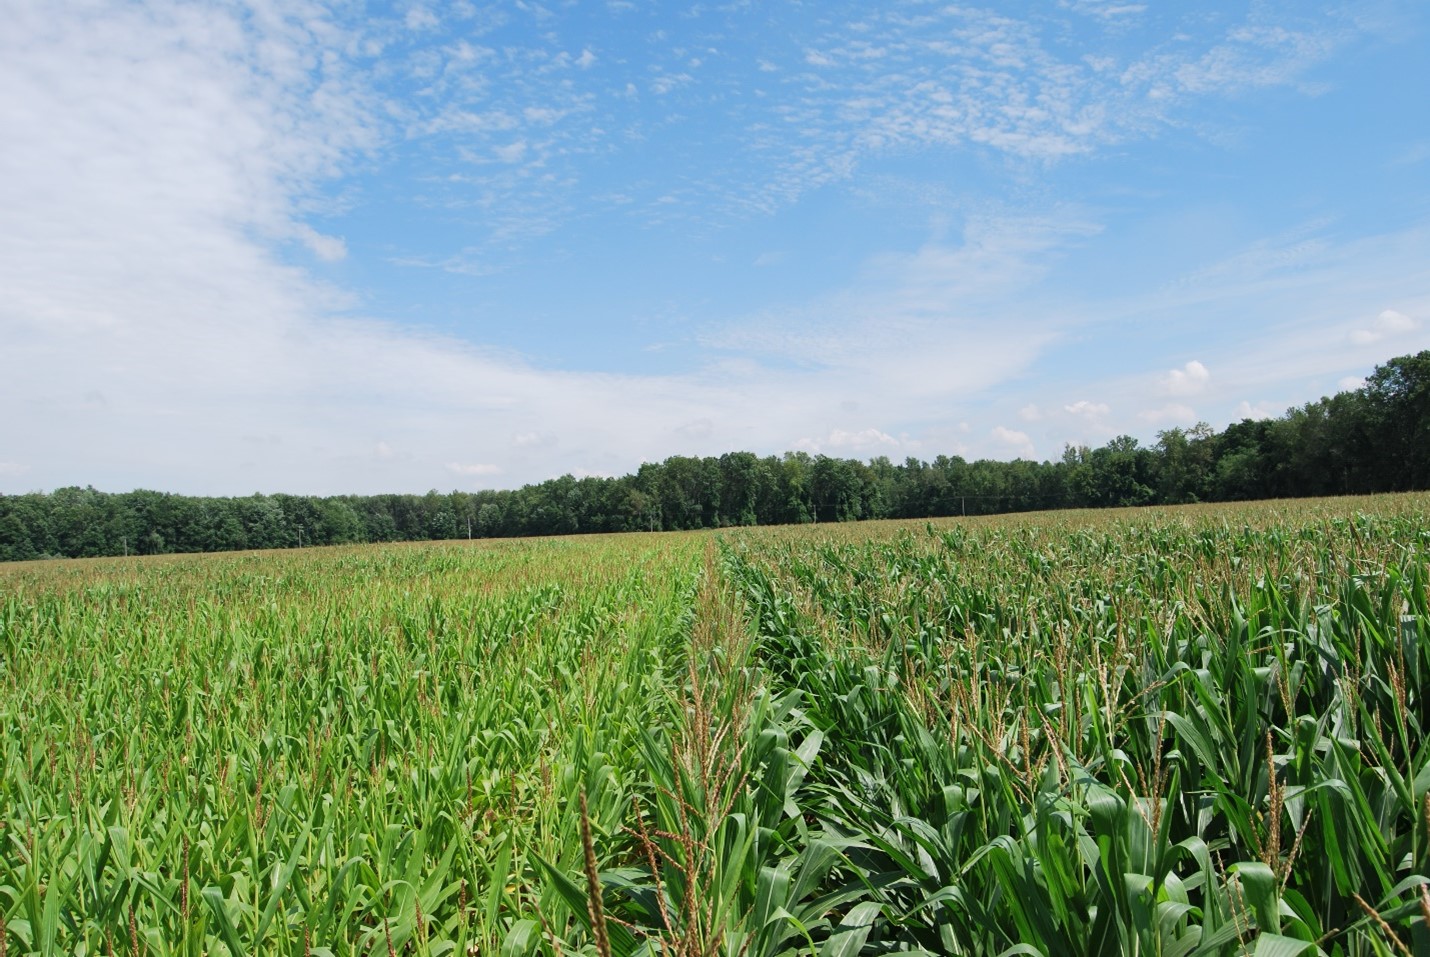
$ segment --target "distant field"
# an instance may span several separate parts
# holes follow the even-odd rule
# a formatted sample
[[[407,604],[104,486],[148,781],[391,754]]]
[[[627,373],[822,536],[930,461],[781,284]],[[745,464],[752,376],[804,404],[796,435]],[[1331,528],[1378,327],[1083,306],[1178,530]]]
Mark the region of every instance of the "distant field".
[[[885,954],[1405,954],[1430,952],[1430,705],[1430,495],[657,534],[402,545],[0,565],[0,954]]]

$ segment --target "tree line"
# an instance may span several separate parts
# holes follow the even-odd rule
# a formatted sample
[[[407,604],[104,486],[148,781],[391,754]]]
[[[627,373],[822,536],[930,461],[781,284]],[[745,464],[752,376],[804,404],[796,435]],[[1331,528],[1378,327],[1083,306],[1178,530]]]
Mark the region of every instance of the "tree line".
[[[0,560],[257,549],[350,543],[548,535],[987,514],[1058,508],[1104,507],[1386,492],[1430,488],[1430,354],[1429,349],[1379,365],[1362,387],[1290,409],[1280,418],[1234,422],[1219,434],[1206,425],[1162,431],[1151,447],[1123,435],[1098,448],[1068,446],[1057,462],[973,460],[943,454],[928,462],[911,457],[897,464],[882,456],[865,462],[797,452],[761,457],[745,451],[710,457],[674,456],[617,478],[565,476],[513,490],[322,497],[279,494],[242,497],[196,497],[144,490],[113,494],[76,486],[45,493],[0,496]]]

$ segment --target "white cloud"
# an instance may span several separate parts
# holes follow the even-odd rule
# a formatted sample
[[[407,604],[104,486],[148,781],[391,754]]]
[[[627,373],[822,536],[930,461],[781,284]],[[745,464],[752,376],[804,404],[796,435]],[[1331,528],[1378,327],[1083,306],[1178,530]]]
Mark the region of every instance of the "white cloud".
[[[0,475],[7,476],[19,476],[24,474],[30,470],[28,466],[20,463],[12,462],[0,461]]]
[[[900,440],[876,428],[867,428],[862,430],[850,431],[834,429],[821,439],[803,438],[795,442],[795,448],[813,452],[845,457],[876,456],[899,450],[902,446]]]
[[[1360,311],[1368,294],[1396,302],[1401,313],[1411,316],[1430,315],[1430,290],[1424,250],[1430,247],[1430,229],[1424,225],[1334,242],[1326,233],[1330,226],[1314,222],[1248,245],[1248,255],[1234,254],[1224,262],[1254,258],[1262,265],[1255,268],[1200,271],[1195,282],[1176,283],[1117,306],[1123,318],[1158,316],[1167,329],[1182,328],[1187,351],[1195,350],[1214,373],[1214,388],[1208,387],[1198,405],[1208,405],[1213,425],[1232,419],[1237,395],[1274,395],[1283,397],[1274,415],[1290,404],[1317,399],[1324,384],[1363,370],[1391,355],[1430,347],[1430,332],[1423,324],[1394,343],[1393,350],[1380,343],[1352,344],[1345,318]],[[1128,381],[1125,399],[1115,403],[1121,408],[1147,401],[1148,381]],[[1315,248],[1314,255],[1296,252]]]
[[[548,126],[557,122],[566,116],[568,111],[549,107],[537,107],[531,106],[522,110],[522,116],[529,123],[539,126]]]
[[[1211,375],[1208,369],[1200,361],[1192,360],[1179,369],[1170,370],[1163,378],[1163,389],[1166,394],[1174,396],[1189,396],[1201,393],[1210,381]]]
[[[396,455],[395,451],[386,441],[379,441],[374,448],[374,454],[376,458],[386,461],[392,460]]]
[[[1253,404],[1244,400],[1238,403],[1236,414],[1236,420],[1242,420],[1246,419],[1259,420],[1271,419],[1278,415],[1278,411],[1271,403],[1263,401]]]
[[[1104,403],[1094,403],[1087,400],[1081,400],[1075,403],[1064,406],[1064,411],[1072,415],[1094,421],[1098,420],[1110,413],[1110,407]]]
[[[1369,325],[1353,330],[1349,337],[1351,342],[1356,345],[1370,345],[1386,339],[1399,337],[1417,329],[1420,324],[1418,320],[1399,311],[1387,309],[1381,312]]]
[[[1325,265],[1333,254],[1330,242],[1321,234],[1327,224],[1323,220],[1299,224],[1276,235],[1262,238],[1241,249],[1188,273],[1179,279],[1175,285],[1186,290],[1198,292],[1225,288],[1234,283],[1262,283],[1280,278],[1291,279],[1302,277],[1310,270]]]
[[[557,437],[549,433],[534,431],[528,431],[513,434],[511,438],[512,445],[521,448],[537,448],[553,446],[558,442]]]
[[[763,206],[778,206],[822,185],[852,179],[866,159],[905,149],[988,149],[1016,159],[1050,163],[1161,133],[1169,126],[1196,126],[1210,136],[1218,128],[1204,119],[1190,120],[1203,100],[1271,86],[1292,86],[1312,92],[1304,77],[1345,43],[1353,30],[1342,23],[1306,17],[1293,26],[1274,26],[1253,11],[1240,21],[1206,17],[1177,17],[1177,43],[1160,38],[1141,47],[1122,42],[1114,56],[1065,55],[1062,33],[1086,28],[1063,17],[1016,18],[1002,10],[945,4],[915,14],[888,6],[817,37],[795,36],[802,62],[790,65],[772,116],[757,125],[749,147],[777,169],[774,181],[731,184],[743,201]],[[1109,32],[1131,37],[1146,4],[1077,1],[1063,6],[1095,19]]]
[[[1397,156],[1390,160],[1388,165],[1397,166],[1417,165],[1430,159],[1430,141],[1420,141],[1407,148]]]
[[[1114,20],[1121,17],[1127,17],[1145,12],[1147,5],[1139,3],[1120,3],[1107,0],[1060,0],[1060,6],[1073,10],[1079,13],[1105,20]]]
[[[1040,421],[1043,417],[1043,413],[1037,404],[1033,403],[1029,403],[1021,408],[1018,413],[1020,418],[1024,421],[1029,422],[1035,422]]]
[[[431,11],[421,7],[412,7],[407,13],[404,20],[406,26],[409,30],[418,31],[433,29],[440,25],[440,21]]]
[[[691,421],[683,423],[676,427],[675,432],[680,436],[687,439],[706,440],[715,433],[715,421],[709,417],[702,416]]]
[[[340,261],[346,258],[348,250],[343,238],[321,234],[305,224],[299,224],[296,228],[296,232],[303,243],[322,261],[331,263]]]
[[[1285,27],[1250,23],[1231,30],[1222,41],[1204,52],[1200,57],[1179,63],[1171,74],[1181,91],[1193,94],[1216,93],[1240,94],[1251,88],[1296,85],[1309,68],[1325,59],[1342,39],[1334,30],[1313,26],[1300,30]]]
[[[762,312],[708,332],[700,342],[707,347],[796,364],[810,371],[870,384],[868,390],[887,404],[968,396],[1019,371],[1057,338],[1057,325],[1044,310],[1013,304],[1042,277],[1047,259],[1064,244],[1081,240],[1097,230],[1077,215],[975,219],[967,225],[960,244],[930,243],[912,252],[876,258],[841,290],[796,308]]]
[[[585,48],[575,62],[581,69],[588,69],[597,62],[597,57],[589,48]]]
[[[1138,417],[1145,422],[1154,425],[1189,426],[1194,424],[1199,420],[1196,411],[1187,405],[1178,403],[1170,403],[1158,408],[1146,410],[1139,413]]]
[[[694,77],[687,73],[681,72],[679,73],[659,73],[651,82],[650,89],[658,95],[664,96],[679,88],[687,86],[694,82]]]
[[[1000,425],[995,427],[989,432],[996,442],[1005,447],[1012,450],[1019,458],[1030,459],[1035,459],[1035,448],[1029,436],[1025,432],[1009,429],[1004,426]]]
[[[1364,376],[1348,376],[1340,379],[1337,384],[1339,390],[1347,392],[1352,392],[1357,391],[1364,387],[1367,381]]]
[[[523,140],[518,140],[505,145],[494,147],[493,154],[500,162],[511,164],[520,162],[525,156],[527,152],[527,142]]]
[[[496,464],[484,463],[464,464],[452,462],[447,464],[446,469],[455,474],[466,477],[481,477],[498,475],[502,472],[502,468]]]

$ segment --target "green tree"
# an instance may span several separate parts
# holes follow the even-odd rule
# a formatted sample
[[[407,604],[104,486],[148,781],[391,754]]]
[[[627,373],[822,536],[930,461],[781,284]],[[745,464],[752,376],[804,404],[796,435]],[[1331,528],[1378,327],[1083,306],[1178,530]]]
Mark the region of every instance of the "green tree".
[[[1213,431],[1209,424],[1200,422],[1189,430],[1174,428],[1159,432],[1156,450],[1159,455],[1157,489],[1157,500],[1164,504],[1179,504],[1199,501],[1207,497],[1210,488],[1213,464]]]
[[[1381,470],[1389,488],[1399,490],[1430,488],[1430,349],[1415,354],[1395,358],[1376,368],[1363,389],[1369,405],[1369,426],[1374,431]]]
[[[34,544],[30,530],[20,515],[13,511],[7,511],[0,518],[0,561],[21,561],[36,558],[40,553]]]

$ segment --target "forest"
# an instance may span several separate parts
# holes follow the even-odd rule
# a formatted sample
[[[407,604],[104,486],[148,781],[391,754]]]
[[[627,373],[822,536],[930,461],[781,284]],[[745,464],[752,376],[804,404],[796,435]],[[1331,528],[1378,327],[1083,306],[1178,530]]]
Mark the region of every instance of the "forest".
[[[1237,421],[1218,433],[1206,424],[1162,431],[1150,447],[1122,435],[1100,447],[1068,446],[1057,462],[974,460],[945,455],[896,463],[883,456],[865,462],[797,452],[768,457],[742,451],[707,457],[674,456],[619,478],[565,476],[512,490],[324,497],[261,493],[246,497],[196,497],[149,490],[109,493],[82,486],[0,497],[0,561],[278,548],[349,543],[527,536],[993,514],[1047,509],[1090,508],[1374,493],[1430,489],[1430,350],[1388,360],[1362,386],[1291,409],[1276,419]]]

